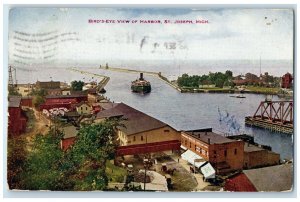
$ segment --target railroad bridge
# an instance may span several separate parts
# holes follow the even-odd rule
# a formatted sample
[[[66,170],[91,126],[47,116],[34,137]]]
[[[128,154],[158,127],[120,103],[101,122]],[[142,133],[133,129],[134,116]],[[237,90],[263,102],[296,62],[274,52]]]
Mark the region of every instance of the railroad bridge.
[[[249,116],[245,118],[245,124],[249,126],[255,126],[268,129],[274,131],[281,132],[289,134],[293,134],[293,101],[265,101],[261,102],[253,116]]]

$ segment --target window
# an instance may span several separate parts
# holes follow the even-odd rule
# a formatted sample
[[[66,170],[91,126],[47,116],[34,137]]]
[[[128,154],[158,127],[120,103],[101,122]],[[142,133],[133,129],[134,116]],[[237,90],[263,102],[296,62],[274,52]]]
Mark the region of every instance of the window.
[[[167,129],[165,130],[163,131],[165,132],[169,132],[171,131]]]
[[[216,150],[214,150],[213,153],[216,154]]]
[[[185,140],[185,145],[187,145],[187,140]]]
[[[237,155],[237,149],[234,149],[234,154]]]
[[[224,150],[224,155],[226,158],[227,154],[227,150]]]
[[[81,109],[82,110],[83,110],[82,106]]]
[[[141,141],[143,141],[143,136],[141,136]]]
[[[133,135],[133,141],[137,140],[136,139],[135,135],[134,137]]]
[[[86,109],[87,110],[88,110],[87,106]]]

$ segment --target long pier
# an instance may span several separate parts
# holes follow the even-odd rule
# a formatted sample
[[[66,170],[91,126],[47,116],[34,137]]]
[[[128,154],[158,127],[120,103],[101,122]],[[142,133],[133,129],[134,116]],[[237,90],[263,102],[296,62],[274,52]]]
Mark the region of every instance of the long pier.
[[[113,71],[121,72],[130,73],[144,73],[146,75],[157,76],[161,73],[156,72],[146,71],[142,71],[130,69],[119,68],[113,67],[100,67],[100,69],[108,70]]]
[[[89,72],[81,70],[74,68],[68,68],[69,70],[83,74],[93,76],[100,78],[101,78],[101,80],[98,84],[97,87],[97,91],[101,91],[106,85],[109,81],[110,79],[111,78],[103,75],[102,75]]]
[[[261,102],[253,116],[249,116],[245,117],[245,124],[251,126],[255,126],[267,129],[273,131],[275,131],[289,134],[293,134],[293,101],[263,101],[265,102]]]

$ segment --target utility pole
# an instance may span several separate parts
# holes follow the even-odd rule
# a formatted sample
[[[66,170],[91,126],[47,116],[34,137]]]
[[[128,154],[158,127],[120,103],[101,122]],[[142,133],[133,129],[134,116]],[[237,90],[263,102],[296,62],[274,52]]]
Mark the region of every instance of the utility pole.
[[[260,56],[260,77],[261,75],[261,54]]]
[[[146,176],[148,175],[146,175],[148,163],[148,159],[144,159],[144,166],[145,170],[144,177],[144,190],[145,192],[146,184]]]
[[[146,178],[147,174],[146,176],[147,169],[149,165],[148,166],[149,160],[146,158],[144,158],[144,166],[145,170],[144,177],[144,190],[145,192],[146,184]],[[148,149],[147,146],[147,134],[146,136],[146,147],[145,145],[146,149]],[[147,153],[146,154],[147,156]]]

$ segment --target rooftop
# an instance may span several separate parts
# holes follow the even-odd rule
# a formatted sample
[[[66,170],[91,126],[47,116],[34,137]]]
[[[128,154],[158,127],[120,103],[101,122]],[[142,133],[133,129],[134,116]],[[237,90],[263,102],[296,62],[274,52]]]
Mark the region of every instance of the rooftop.
[[[22,96],[21,100],[22,98],[22,100],[25,99],[32,99],[34,97],[30,96]]]
[[[265,150],[265,149],[262,148],[254,145],[252,144],[246,143],[245,141],[244,148],[244,152],[253,152]]]
[[[37,81],[36,83],[46,84],[51,83],[60,83],[60,81],[54,81],[50,80],[52,81]]]
[[[70,98],[83,97],[87,97],[87,94],[73,94],[69,95],[50,95],[46,96],[47,99],[52,98],[59,98],[57,99],[64,98]]]
[[[69,138],[76,137],[78,133],[78,131],[75,126],[71,125],[73,126],[67,126],[62,129],[64,133],[64,135],[63,139],[67,139]]]
[[[293,183],[293,165],[294,164],[290,163],[289,164],[285,164],[281,165],[266,167],[257,169],[245,170],[243,172],[251,182],[253,184],[257,191],[287,191],[292,189]]]
[[[78,103],[74,106],[79,107],[85,104],[89,106],[90,107],[92,106],[87,102],[82,101]]]
[[[97,119],[121,116],[126,119],[122,123],[126,126],[124,127],[119,128],[123,131],[128,135],[135,134],[137,133],[151,130],[161,128],[168,125],[148,115],[129,106],[123,103],[119,103],[114,107],[106,110],[100,111],[97,115]]]
[[[21,99],[21,97],[19,96],[9,96],[8,99],[8,106],[11,107],[20,107]]]
[[[108,109],[112,108],[118,105],[119,103],[105,102],[100,102],[99,104],[101,107],[102,108],[105,110]]]
[[[62,89],[60,88],[52,88],[50,89],[45,89],[49,92],[54,91],[62,91]]]
[[[71,117],[78,117],[81,115],[76,111],[69,111],[65,113],[64,116]]]
[[[232,140],[225,137],[221,135],[215,133],[210,130],[204,131],[206,130],[191,130],[189,131],[185,131],[186,134],[196,139],[206,143],[209,144],[220,144],[225,143],[236,142],[236,140]]]
[[[37,80],[36,85],[38,88],[43,88],[48,89],[51,88],[49,89],[55,88],[59,88],[60,86],[60,82],[58,81],[38,81]]]

